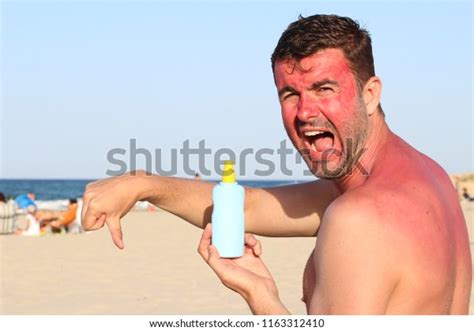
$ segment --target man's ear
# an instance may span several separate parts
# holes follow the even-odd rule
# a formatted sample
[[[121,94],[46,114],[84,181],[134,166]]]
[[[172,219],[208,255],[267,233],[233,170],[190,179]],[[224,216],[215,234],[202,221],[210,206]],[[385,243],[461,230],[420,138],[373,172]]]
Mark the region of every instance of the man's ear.
[[[370,116],[376,112],[380,103],[380,100],[382,88],[382,83],[379,77],[373,76],[368,80],[364,86],[363,92],[363,98],[365,106],[367,110],[367,114]]]

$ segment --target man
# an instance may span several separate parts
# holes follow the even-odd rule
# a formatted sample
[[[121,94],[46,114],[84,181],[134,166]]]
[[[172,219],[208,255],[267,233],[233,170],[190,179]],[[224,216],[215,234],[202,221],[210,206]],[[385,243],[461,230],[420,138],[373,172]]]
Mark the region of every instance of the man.
[[[286,131],[314,174],[322,179],[310,183],[265,189],[246,189],[245,215],[247,232],[267,236],[317,236],[318,240],[305,268],[303,284],[303,298],[309,314],[464,314],[468,312],[472,277],[471,258],[465,221],[454,189],[447,175],[441,167],[390,131],[380,105],[381,80],[375,75],[370,36],[351,19],[332,15],[316,15],[293,22],[283,34],[272,56],[272,66]],[[106,179],[89,185],[84,196],[83,223],[85,230],[95,230],[107,223],[116,246],[123,248],[120,220],[138,200],[146,200],[202,228],[210,221],[212,184],[208,183],[139,174]],[[246,234],[246,254],[240,259],[222,259],[211,242],[211,228],[207,225],[197,250],[226,286],[241,294],[254,314],[284,314],[289,313],[279,299],[276,285],[260,257],[261,245],[251,234]]]

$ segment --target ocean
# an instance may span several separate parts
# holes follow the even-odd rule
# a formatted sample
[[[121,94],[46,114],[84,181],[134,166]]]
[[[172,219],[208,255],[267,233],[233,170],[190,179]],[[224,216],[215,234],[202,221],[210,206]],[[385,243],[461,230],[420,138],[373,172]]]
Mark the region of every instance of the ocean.
[[[69,179],[65,180],[51,179],[0,179],[0,191],[9,199],[25,193],[31,192],[35,193],[37,202],[39,200],[39,205],[53,209],[64,208],[67,204],[67,200],[71,198],[78,198],[82,197],[86,185],[91,182],[95,181],[95,179],[85,180],[81,180]],[[243,180],[238,182],[242,185],[253,187],[266,187],[286,185],[298,183],[300,181],[276,180],[261,181],[251,180]]]

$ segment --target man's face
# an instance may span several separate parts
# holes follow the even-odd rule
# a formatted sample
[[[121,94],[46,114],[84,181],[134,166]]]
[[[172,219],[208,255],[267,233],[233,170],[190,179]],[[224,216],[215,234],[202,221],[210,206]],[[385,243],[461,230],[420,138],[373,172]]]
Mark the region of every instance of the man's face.
[[[358,92],[356,80],[342,51],[338,49],[327,49],[318,52],[301,60],[296,66],[294,61],[282,60],[275,63],[275,79],[280,101],[284,125],[288,134],[294,145],[302,155],[314,175],[321,178],[338,178],[347,173],[356,163],[367,138],[368,116],[362,99]]]

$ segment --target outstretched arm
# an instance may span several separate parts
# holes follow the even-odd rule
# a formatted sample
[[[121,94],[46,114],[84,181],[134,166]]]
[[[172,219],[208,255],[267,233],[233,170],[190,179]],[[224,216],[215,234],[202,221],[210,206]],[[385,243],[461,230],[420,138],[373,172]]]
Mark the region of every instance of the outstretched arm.
[[[333,183],[323,180],[318,180],[307,183],[267,188],[245,188],[245,209],[246,231],[260,235],[280,237],[305,236],[315,236],[319,227],[319,222],[328,205],[338,196],[338,192]],[[152,176],[148,180],[148,189],[145,189],[141,198],[150,202],[163,209],[168,211],[201,228],[211,221],[212,203],[211,195],[214,184],[207,182],[167,177]]]
[[[107,223],[115,243],[118,247],[123,248],[120,220],[134,205],[138,200],[147,201],[182,218],[193,225],[203,228],[211,220],[212,208],[212,194],[213,183],[170,177],[153,176],[139,171],[134,175],[128,174],[95,182],[87,186],[84,196],[84,206],[82,212],[82,223],[85,230],[97,230]],[[338,192],[331,182],[322,180],[302,184],[270,188],[246,188],[245,209],[246,231],[265,236],[312,236],[316,235],[323,214],[328,205],[338,196]]]

